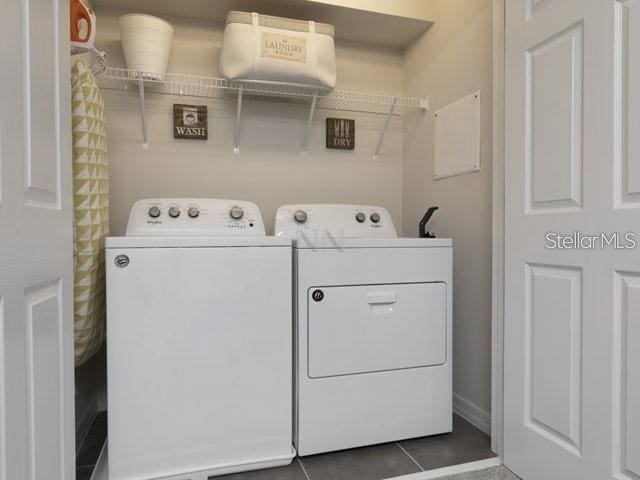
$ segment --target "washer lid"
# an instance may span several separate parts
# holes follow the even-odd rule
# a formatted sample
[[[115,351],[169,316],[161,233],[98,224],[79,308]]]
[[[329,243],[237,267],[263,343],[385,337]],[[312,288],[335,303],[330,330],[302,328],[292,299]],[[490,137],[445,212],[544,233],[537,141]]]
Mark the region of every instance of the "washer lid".
[[[123,248],[197,248],[238,247],[291,247],[291,239],[264,236],[249,237],[245,236],[212,236],[190,237],[150,236],[145,237],[141,236],[127,236],[123,237],[110,237],[106,238],[106,249]]]
[[[260,210],[253,202],[238,200],[202,198],[167,198],[163,199],[145,199],[137,201],[131,208],[127,229],[127,236],[265,236],[265,230]]]

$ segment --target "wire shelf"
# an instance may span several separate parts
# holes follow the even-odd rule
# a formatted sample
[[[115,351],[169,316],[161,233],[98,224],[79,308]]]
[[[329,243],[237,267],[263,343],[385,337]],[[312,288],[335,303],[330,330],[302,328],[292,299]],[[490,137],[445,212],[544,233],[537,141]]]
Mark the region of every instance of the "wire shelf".
[[[301,150],[306,154],[314,111],[319,108],[332,110],[379,114],[385,114],[386,116],[373,157],[378,157],[384,136],[392,116],[404,114],[412,110],[426,111],[428,107],[428,98],[411,98],[337,90],[320,90],[309,87],[272,83],[263,83],[244,81],[229,81],[222,78],[177,74],[171,73],[163,74],[144,72],[106,66],[102,60],[93,69],[101,89],[137,92],[139,97],[142,125],[143,148],[148,148],[145,108],[145,94],[163,94],[190,97],[232,99],[237,103],[234,150],[238,154],[240,138],[242,102],[247,99],[289,104],[301,104],[309,107],[309,114]]]
[[[309,104],[315,95],[317,98],[316,108],[344,111],[352,111],[368,113],[387,114],[390,108],[395,104],[394,115],[401,115],[412,109],[427,109],[429,101],[425,98],[411,98],[338,90],[314,90],[309,88],[275,84],[229,81],[222,78],[187,75],[171,73],[165,74],[149,73],[113,67],[104,67],[103,71],[98,73],[97,77],[100,88],[112,90],[138,90],[138,84],[141,78],[148,93],[207,98],[226,98],[237,95],[242,88],[245,98],[280,103]]]

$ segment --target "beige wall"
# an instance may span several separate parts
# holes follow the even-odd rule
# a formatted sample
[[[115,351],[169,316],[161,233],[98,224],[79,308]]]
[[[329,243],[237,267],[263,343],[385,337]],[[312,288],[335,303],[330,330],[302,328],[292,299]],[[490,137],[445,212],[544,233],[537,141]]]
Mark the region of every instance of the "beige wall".
[[[418,220],[429,205],[438,205],[440,210],[431,227],[440,236],[453,238],[454,250],[454,392],[486,411],[490,411],[491,329],[491,235],[492,87],[492,0],[433,0],[434,26],[405,53],[405,94],[411,96],[429,95],[431,111],[422,118],[411,117],[405,118],[403,197],[403,228],[406,235],[416,235]],[[481,172],[433,181],[434,130],[433,111],[477,90],[481,90]]]
[[[324,118],[329,114],[320,110],[315,118],[308,157],[299,154],[307,113],[306,109],[261,103],[248,104],[243,119],[240,155],[232,152],[235,113],[233,101],[183,100],[209,106],[209,141],[203,142],[173,140],[171,128],[172,103],[182,101],[172,97],[149,96],[147,104],[150,149],[142,150],[137,95],[105,92],[108,120],[108,142],[111,167],[110,197],[112,234],[123,235],[131,204],[137,199],[154,196],[212,196],[254,200],[261,208],[267,225],[272,224],[275,210],[279,204],[298,202],[368,203],[384,205],[390,210],[397,225],[407,236],[416,236],[418,220],[429,205],[439,205],[441,209],[432,227],[438,235],[454,238],[454,392],[485,410],[490,411],[491,261],[491,0],[430,0],[429,5],[436,24],[404,54],[364,45],[338,44],[337,49],[339,88],[430,98],[431,111],[391,122],[379,161],[371,160],[383,116],[340,113],[357,121],[357,147],[355,153],[324,150]],[[479,89],[482,95],[482,164],[480,172],[433,182],[433,111]],[[215,76],[223,26],[217,23],[169,18],[177,31],[170,71]],[[124,66],[116,23],[117,11],[99,8],[98,47],[107,50],[109,64]]]
[[[306,0],[312,2],[329,4],[362,10],[382,13],[392,15],[403,16],[432,21],[433,19],[433,0]]]
[[[233,100],[180,99],[175,97],[149,95],[146,107],[150,148],[146,150],[141,149],[141,128],[136,94],[104,91],[107,108],[108,142],[110,165],[110,197],[112,234],[124,234],[130,207],[135,200],[147,197],[195,196],[246,199],[258,203],[270,230],[277,206],[285,203],[302,202],[364,203],[384,205],[389,208],[396,224],[401,225],[402,143],[402,124],[400,120],[393,121],[385,139],[381,157],[375,162],[372,157],[384,116],[340,113],[336,116],[356,119],[356,151],[324,150],[324,119],[335,114],[318,110],[312,129],[308,156],[301,156],[301,146],[308,109],[260,102],[247,102],[242,121],[240,154],[233,154],[235,104]],[[357,45],[338,44],[337,49],[339,88],[400,95],[403,87],[403,59],[400,52]],[[176,31],[170,71],[215,76],[222,37],[222,24],[169,17]],[[209,109],[209,140],[203,142],[172,139],[172,103],[207,104]],[[119,11],[98,8],[99,28],[97,46],[107,51],[109,65],[125,66],[116,22]]]

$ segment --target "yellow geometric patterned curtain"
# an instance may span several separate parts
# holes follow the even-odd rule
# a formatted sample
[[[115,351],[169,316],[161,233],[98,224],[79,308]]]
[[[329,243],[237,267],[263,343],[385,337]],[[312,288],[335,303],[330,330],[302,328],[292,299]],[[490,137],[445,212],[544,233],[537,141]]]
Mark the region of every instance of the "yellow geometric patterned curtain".
[[[74,264],[75,365],[79,366],[91,358],[99,349],[105,338],[106,320],[104,250],[104,240],[108,233],[108,166],[106,140],[105,104],[88,64],[79,59],[72,65],[72,116],[74,195]]]

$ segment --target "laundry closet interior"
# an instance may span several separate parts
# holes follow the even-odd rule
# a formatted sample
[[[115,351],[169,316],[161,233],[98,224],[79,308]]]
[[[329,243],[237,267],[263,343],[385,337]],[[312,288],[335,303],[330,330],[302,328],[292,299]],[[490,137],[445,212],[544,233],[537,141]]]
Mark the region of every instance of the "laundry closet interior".
[[[202,480],[210,474],[229,479],[369,480],[401,477],[472,462],[499,465],[491,439],[492,381],[493,9],[491,0],[92,0],[89,5],[95,16],[95,52],[73,54],[71,64],[83,60],[92,71],[104,104],[108,174],[108,237],[106,258],[108,315],[128,310],[114,297],[135,289],[123,276],[145,262],[159,274],[148,280],[140,316],[164,315],[152,302],[171,301],[176,314],[197,308],[208,291],[206,266],[216,271],[216,257],[199,260],[190,256],[206,246],[189,229],[202,219],[215,218],[238,229],[219,236],[244,238],[233,249],[219,240],[226,279],[210,281],[218,302],[259,297],[263,303],[229,310],[263,318],[247,336],[242,331],[212,332],[211,348],[218,357],[203,362],[223,370],[238,367],[242,379],[225,374],[224,386],[212,384],[207,372],[189,373],[201,360],[186,361],[181,375],[170,366],[189,352],[189,337],[194,338],[193,352],[207,356],[207,333],[188,336],[179,317],[153,349],[154,327],[125,329],[108,318],[106,340],[113,332],[148,359],[157,356],[158,385],[152,387],[148,369],[136,378],[137,360],[127,360],[124,348],[102,345],[76,368],[77,479],[97,478],[110,459],[112,415],[108,387],[117,371],[129,376],[126,384],[117,386],[136,410],[127,413],[131,445],[145,443],[145,435],[132,427],[137,418],[157,416],[147,436],[181,435],[187,423],[199,424],[205,404],[247,404],[247,418],[278,398],[283,416],[264,419],[267,424],[282,420],[278,435],[262,428],[264,457],[234,463],[234,443],[253,442],[236,409],[223,423],[230,433],[224,460],[217,465],[215,453],[205,469],[195,460],[208,452],[186,453],[184,468],[153,469],[153,445],[134,452],[141,458],[122,460],[109,480],[141,479]],[[322,33],[325,24],[335,27],[335,85],[320,87],[227,79],[219,64],[229,12],[245,12],[233,20],[248,28],[260,25],[260,16],[300,20],[300,31]],[[126,14],[145,14],[167,21],[173,30],[167,73],[147,74],[126,64],[120,20]],[[434,435],[412,434],[412,413],[387,412],[402,424],[395,437],[377,408],[410,382],[420,383],[415,400],[402,399],[411,409],[449,412],[450,428],[427,414],[420,421],[438,425]],[[144,239],[154,227],[165,228],[174,219],[183,230],[159,234],[150,249],[162,253],[176,246],[168,239],[193,234],[179,250],[190,267],[182,268],[173,257],[135,258],[142,244],[125,241],[139,225]],[[291,354],[272,363],[257,342],[260,327],[265,350],[279,341],[260,311],[282,300],[287,327],[279,332]],[[271,33],[273,42],[285,41],[296,65],[317,54],[313,47],[302,50],[282,33]],[[284,460],[270,462],[269,443],[283,431],[292,439]],[[296,425],[296,415],[307,415],[309,428],[326,429],[300,448],[304,430]],[[285,378],[271,382],[265,375],[251,375],[251,361],[263,368],[284,368]],[[190,285],[188,298],[163,287],[161,274]],[[411,316],[416,321],[370,328],[366,321]],[[190,414],[181,416],[162,404],[183,397]],[[416,377],[377,384],[367,379],[396,372]],[[248,341],[249,356],[223,351],[225,341],[235,346]],[[197,116],[193,128],[207,129],[182,135],[190,112]],[[180,465],[180,451],[160,459],[168,465]],[[239,293],[233,286],[237,275],[251,290]],[[342,316],[364,316],[348,328],[342,324]],[[333,230],[314,239],[325,218]],[[361,310],[349,301],[354,294],[367,300]],[[425,229],[419,223],[430,207],[436,207]],[[451,368],[435,381],[434,368]],[[277,282],[292,286],[285,297]],[[273,251],[273,259],[256,252],[260,249]],[[340,383],[336,390],[321,390],[332,382]],[[289,267],[279,272],[281,255]],[[353,435],[344,433],[352,417]],[[194,435],[194,443],[207,435],[202,431]],[[362,425],[368,409],[375,414]],[[331,431],[342,440],[332,444]],[[230,401],[235,388],[241,399]],[[263,226],[264,241],[255,237]],[[325,320],[312,324],[314,314]],[[206,425],[214,433],[221,425]],[[306,314],[310,322],[296,323]]]

